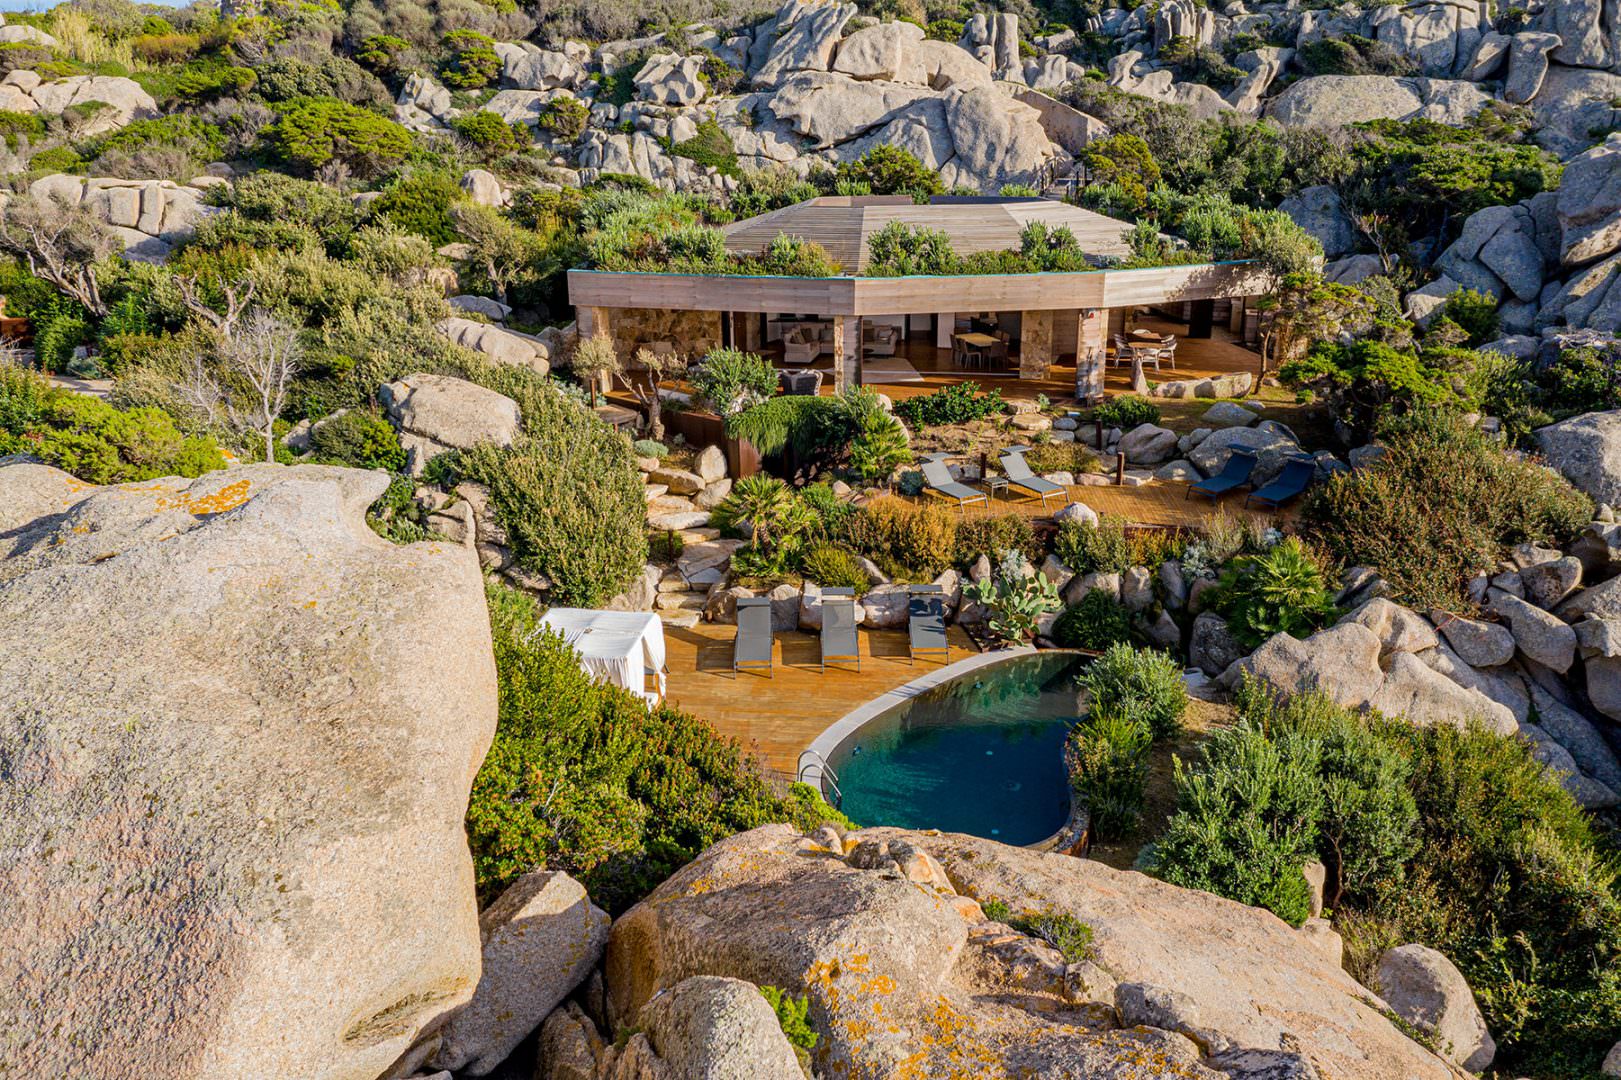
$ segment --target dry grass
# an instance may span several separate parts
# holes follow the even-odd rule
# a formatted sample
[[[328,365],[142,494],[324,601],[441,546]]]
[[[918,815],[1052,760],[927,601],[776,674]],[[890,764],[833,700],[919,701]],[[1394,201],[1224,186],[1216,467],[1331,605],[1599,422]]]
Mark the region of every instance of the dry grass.
[[[54,14],[50,32],[58,40],[61,50],[74,59],[86,64],[116,63],[132,71],[143,69],[147,66],[135,56],[131,41],[112,41],[93,28],[87,16],[79,12],[61,7]]]

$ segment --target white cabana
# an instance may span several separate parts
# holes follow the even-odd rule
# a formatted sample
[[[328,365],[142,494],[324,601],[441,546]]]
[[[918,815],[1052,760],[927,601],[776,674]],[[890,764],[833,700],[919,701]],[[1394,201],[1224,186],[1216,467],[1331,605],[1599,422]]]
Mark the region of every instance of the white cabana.
[[[661,621],[654,613],[565,608],[552,608],[542,617],[542,625],[559,633],[580,655],[583,668],[599,680],[627,689],[655,704],[663,698],[666,684],[665,645]],[[649,676],[657,688],[649,688]]]

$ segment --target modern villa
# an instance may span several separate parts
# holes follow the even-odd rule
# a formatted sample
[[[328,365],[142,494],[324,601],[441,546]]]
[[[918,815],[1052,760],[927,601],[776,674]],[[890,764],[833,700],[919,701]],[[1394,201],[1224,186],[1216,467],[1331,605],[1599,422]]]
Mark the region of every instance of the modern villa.
[[[766,355],[784,370],[817,371],[811,382],[830,391],[861,384],[915,381],[920,372],[982,372],[1028,383],[1050,380],[1056,368],[1074,368],[1074,396],[1082,402],[1102,398],[1107,349],[1140,309],[1152,309],[1185,325],[1186,339],[1209,339],[1218,325],[1242,333],[1247,299],[1263,291],[1258,276],[1246,262],[1204,263],[1134,269],[1110,268],[1130,252],[1126,222],[1057,201],[1038,197],[937,197],[922,206],[905,196],[834,196],[814,198],[724,227],[726,249],[737,255],[758,255],[780,234],[820,243],[843,271],[832,278],[569,270],[569,293],[582,334],[608,334],[626,358],[642,346],[700,356],[710,348],[728,346]],[[945,233],[958,256],[1019,249],[1022,230],[1032,222],[1069,229],[1096,270],[1073,272],[887,277],[867,276],[870,236],[895,221]]]

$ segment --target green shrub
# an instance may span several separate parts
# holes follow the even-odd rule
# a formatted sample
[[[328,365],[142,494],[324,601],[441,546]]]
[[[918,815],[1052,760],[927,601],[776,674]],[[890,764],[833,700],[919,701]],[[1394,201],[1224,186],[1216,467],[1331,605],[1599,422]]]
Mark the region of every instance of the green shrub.
[[[320,461],[366,469],[380,468],[392,472],[402,472],[406,465],[406,454],[392,425],[376,409],[351,409],[342,415],[328,420],[312,429],[311,445],[315,458]]]
[[[1091,414],[1092,420],[1107,427],[1117,427],[1126,432],[1143,424],[1157,424],[1161,418],[1161,412],[1157,405],[1140,396],[1126,394],[1110,399],[1093,410]]]
[[[43,371],[84,376],[100,375],[92,361],[78,361],[75,357],[75,350],[89,339],[91,327],[87,312],[77,304],[60,297],[52,297],[48,305],[33,315],[34,348],[36,362]]]
[[[473,783],[466,822],[480,899],[486,904],[521,875],[540,867],[569,872],[583,882],[595,902],[618,915],[697,854],[727,836],[773,821],[786,821],[808,831],[824,821],[847,822],[807,790],[779,797],[734,741],[720,737],[710,726],[670,706],[651,707],[637,695],[593,681],[579,666],[575,652],[553,633],[535,633],[537,614],[532,598],[495,585],[488,592],[499,698],[498,724],[491,748]]]
[[[38,141],[45,133],[45,124],[36,114],[6,110],[0,110],[0,135],[8,149],[16,150],[18,146],[19,137],[26,138],[31,142]]]
[[[863,415],[854,440],[849,446],[849,461],[851,469],[863,480],[870,483],[888,478],[898,467],[911,463],[913,458],[906,434],[899,421],[889,412],[878,408]]]
[[[91,484],[123,483],[173,475],[195,477],[226,465],[214,439],[183,436],[169,415],[155,408],[120,409],[100,399],[53,388],[34,371],[0,363],[0,454],[28,453]]]
[[[371,176],[402,160],[412,147],[411,133],[397,123],[366,109],[331,98],[302,98],[286,102],[276,122],[265,129],[263,137],[267,147],[276,158],[295,168],[310,172],[331,161],[340,161],[360,175]]]
[[[956,515],[947,507],[938,503],[913,504],[902,499],[886,496],[871,500],[852,515],[846,527],[849,540],[856,549],[871,558],[892,577],[899,576],[915,580],[931,580],[951,567],[958,526]]]
[[[962,382],[949,385],[929,394],[908,398],[895,406],[896,414],[913,427],[919,429],[932,426],[973,422],[1003,412],[1006,406],[997,388],[981,392],[973,382]]]
[[[988,919],[1004,923],[1014,930],[1041,940],[1059,951],[1067,963],[1079,963],[1092,958],[1095,932],[1090,925],[1069,914],[1048,909],[1015,913],[1006,902],[993,898],[984,901],[982,908]]]
[[[561,94],[547,103],[541,111],[538,121],[540,127],[558,138],[570,141],[577,139],[585,131],[589,118],[589,110],[579,99]]]
[[[1026,644],[1035,637],[1042,617],[1062,607],[1056,584],[1030,566],[1020,552],[1008,551],[995,568],[993,574],[977,581],[969,581],[963,585],[963,599],[984,606],[987,612],[986,625],[992,636],[999,641],[1015,644]]]
[[[1151,851],[1155,872],[1172,884],[1211,892],[1245,903],[1266,908],[1297,927],[1310,915],[1310,891],[1301,869],[1314,855],[1323,796],[1316,768],[1315,745],[1291,732],[1273,740],[1254,725],[1242,724],[1216,733],[1202,745],[1197,764],[1173,763],[1178,809]]]
[[[1141,820],[1153,736],[1146,725],[1136,718],[1116,709],[1094,706],[1069,733],[1066,751],[1070,782],[1077,802],[1087,810],[1089,837],[1100,842],[1115,842],[1130,834]]]
[[[494,48],[494,40],[487,35],[462,28],[446,34],[440,43],[445,52],[445,58],[439,69],[441,78],[445,85],[457,89],[474,89],[485,86],[500,74],[502,63]]]
[[[1322,567],[1295,537],[1287,538],[1260,554],[1239,556],[1229,564],[1208,604],[1226,618],[1235,637],[1252,649],[1281,632],[1301,639],[1331,623],[1338,614]]]
[[[909,195],[917,202],[926,202],[930,196],[941,193],[944,189],[939,175],[907,150],[891,144],[879,144],[866,151],[860,158],[841,164],[836,171],[837,181],[862,186],[874,195]]]
[[[805,551],[801,559],[800,572],[806,579],[826,587],[852,588],[860,595],[865,592],[870,583],[866,574],[853,554],[831,543],[818,543]]]
[[[459,237],[450,210],[464,199],[464,195],[456,179],[446,172],[434,170],[417,172],[396,181],[384,189],[370,207],[372,213],[414,234],[424,237],[437,246],[455,242]]]
[[[1321,38],[1300,47],[1298,62],[1310,75],[1408,75],[1414,72],[1415,66],[1412,60],[1387,44],[1354,34]]]
[[[1448,296],[1442,307],[1440,317],[1457,325],[1467,335],[1466,346],[1477,347],[1496,338],[1499,330],[1498,301],[1494,296],[1471,289],[1459,289]]]
[[[822,245],[802,238],[779,233],[761,254],[753,259],[747,266],[755,272],[776,276],[822,278],[836,276],[841,269]]]
[[[759,990],[773,1008],[782,1032],[801,1060],[802,1067],[809,1064],[809,1052],[813,1050],[818,1040],[818,1035],[810,1025],[808,1017],[809,999],[807,995],[795,996],[779,987],[763,984]]]
[[[724,417],[740,412],[775,395],[778,387],[778,375],[771,362],[758,355],[733,348],[720,348],[709,352],[689,377],[695,403]]]
[[[590,410],[548,385],[520,400],[524,425],[519,439],[511,448],[480,446],[461,454],[460,473],[489,487],[496,513],[512,540],[517,562],[553,581],[555,602],[588,607],[598,607],[626,586],[646,565],[645,502],[629,443],[602,423]]]
[[[667,446],[661,442],[650,439],[640,439],[633,442],[633,450],[638,457],[654,458],[662,460],[670,454]]]
[[[1055,622],[1052,635],[1055,642],[1061,647],[1100,651],[1118,643],[1128,642],[1134,639],[1130,610],[1103,589],[1093,589],[1086,594],[1080,602],[1065,609]]]
[[[740,173],[736,151],[730,138],[711,115],[697,125],[697,133],[691,138],[669,146],[672,155],[689,159],[702,167],[715,169],[723,175],[735,177]]]
[[[970,566],[983,554],[994,562],[1009,550],[1019,552],[1034,564],[1042,559],[1042,545],[1036,537],[1029,519],[1020,514],[1009,513],[1002,515],[966,518],[958,523],[953,554],[954,563],[959,566]]]
[[[1054,552],[1061,562],[1076,574],[1099,573],[1122,573],[1133,565],[1132,544],[1126,533],[1124,520],[1111,515],[1102,515],[1096,524],[1084,520],[1070,519],[1062,523],[1054,539]]]
[[[1089,695],[1092,708],[1115,712],[1124,717],[1142,722],[1156,740],[1172,737],[1181,731],[1183,717],[1189,700],[1180,665],[1169,654],[1153,649],[1137,649],[1125,642],[1110,646],[1089,665],[1081,681]]]
[[[1333,479],[1307,494],[1302,522],[1322,547],[1342,564],[1372,566],[1392,585],[1395,599],[1423,608],[1436,607],[1458,611],[1471,608],[1465,587],[1471,577],[1491,570],[1508,547],[1524,542],[1557,546],[1570,539],[1591,519],[1592,503],[1563,479],[1536,464],[1511,457],[1478,430],[1446,415],[1417,414],[1387,423],[1380,440],[1387,454],[1373,465]]]
[[[481,109],[460,114],[449,121],[452,130],[474,148],[484,161],[493,161],[521,150],[530,144],[529,128],[522,124],[510,124],[493,112]]]

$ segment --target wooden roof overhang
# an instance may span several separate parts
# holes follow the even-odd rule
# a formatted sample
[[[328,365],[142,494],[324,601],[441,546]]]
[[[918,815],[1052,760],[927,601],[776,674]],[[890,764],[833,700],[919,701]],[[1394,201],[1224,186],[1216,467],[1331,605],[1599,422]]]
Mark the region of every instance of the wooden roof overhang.
[[[569,298],[575,307],[754,312],[814,313],[825,316],[864,316],[922,314],[956,311],[1095,309],[1253,295],[1265,290],[1264,278],[1249,262],[1221,262],[1126,270],[1112,269],[1070,273],[894,277],[838,277],[820,278],[618,272],[572,269],[568,272]]]

